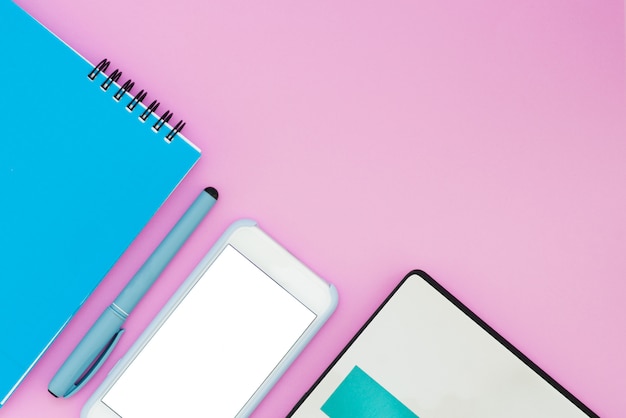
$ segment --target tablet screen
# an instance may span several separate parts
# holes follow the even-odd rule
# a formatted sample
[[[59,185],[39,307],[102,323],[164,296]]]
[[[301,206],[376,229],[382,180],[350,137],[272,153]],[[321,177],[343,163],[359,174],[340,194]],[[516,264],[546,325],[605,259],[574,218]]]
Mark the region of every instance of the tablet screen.
[[[533,368],[496,339],[492,333],[459,308],[433,280],[428,281],[416,274],[411,274],[397,289],[351,344],[292,412],[293,417],[328,417],[332,418],[393,416],[402,418],[533,417],[584,417],[589,416],[575,403],[581,403],[562,388],[558,389]]]

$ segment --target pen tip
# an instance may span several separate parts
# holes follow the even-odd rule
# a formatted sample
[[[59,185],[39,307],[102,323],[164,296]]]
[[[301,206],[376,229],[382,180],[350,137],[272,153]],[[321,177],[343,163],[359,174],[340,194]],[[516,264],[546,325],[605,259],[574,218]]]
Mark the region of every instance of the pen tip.
[[[219,195],[217,190],[215,188],[211,187],[208,187],[204,189],[204,191],[217,200]]]
[[[48,388],[48,392],[56,398],[58,398],[58,396],[49,389]]]

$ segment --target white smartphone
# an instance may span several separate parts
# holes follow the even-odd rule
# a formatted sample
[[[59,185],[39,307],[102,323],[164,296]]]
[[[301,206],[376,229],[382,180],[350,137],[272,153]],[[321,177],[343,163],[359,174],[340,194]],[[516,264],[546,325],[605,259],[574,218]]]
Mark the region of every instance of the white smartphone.
[[[84,407],[81,418],[236,417],[248,416],[336,308],[337,293],[334,287],[320,278],[260,229],[254,221],[244,220],[234,223],[207,254],[127,353],[115,366]]]

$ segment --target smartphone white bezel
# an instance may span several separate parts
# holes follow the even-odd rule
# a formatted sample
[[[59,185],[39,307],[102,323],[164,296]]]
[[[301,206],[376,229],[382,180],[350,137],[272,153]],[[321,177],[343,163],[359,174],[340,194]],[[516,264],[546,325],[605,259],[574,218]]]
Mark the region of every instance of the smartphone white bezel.
[[[288,367],[331,315],[337,304],[337,293],[334,286],[326,282],[314,273],[258,227],[254,220],[240,220],[232,224],[201,261],[128,351],[118,362],[109,373],[106,378],[89,399],[81,411],[81,418],[119,418],[119,416],[102,401],[105,395],[143,349],[149,341],[216,259],[228,245],[232,246],[284,289],[302,303],[316,315],[315,319],[279,363],[273,371],[244,406],[236,417],[242,417],[250,414]]]

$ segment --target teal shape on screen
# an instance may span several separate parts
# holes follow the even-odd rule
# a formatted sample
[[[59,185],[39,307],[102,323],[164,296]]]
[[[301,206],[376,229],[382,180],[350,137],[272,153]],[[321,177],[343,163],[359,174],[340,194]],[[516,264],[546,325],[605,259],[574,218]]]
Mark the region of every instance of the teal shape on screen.
[[[359,367],[355,366],[320,409],[331,418],[377,418],[381,417],[406,418],[420,418]]]

